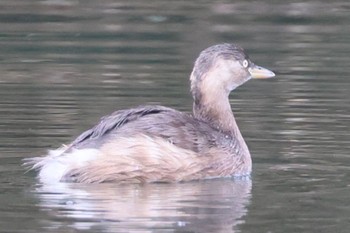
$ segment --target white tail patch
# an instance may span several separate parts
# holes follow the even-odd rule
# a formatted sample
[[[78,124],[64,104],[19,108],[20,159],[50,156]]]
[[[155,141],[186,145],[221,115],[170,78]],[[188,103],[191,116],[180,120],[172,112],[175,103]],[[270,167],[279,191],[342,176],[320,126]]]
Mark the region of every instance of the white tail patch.
[[[51,150],[47,156],[43,157],[39,157],[31,159],[30,163],[34,164],[32,169],[36,169],[40,170],[38,176],[41,182],[46,183],[56,183],[61,181],[62,179],[70,170],[81,167],[85,165],[90,161],[94,160],[99,156],[99,151],[95,149],[76,149],[71,152],[67,153],[63,153],[66,148],[62,148],[55,150]]]

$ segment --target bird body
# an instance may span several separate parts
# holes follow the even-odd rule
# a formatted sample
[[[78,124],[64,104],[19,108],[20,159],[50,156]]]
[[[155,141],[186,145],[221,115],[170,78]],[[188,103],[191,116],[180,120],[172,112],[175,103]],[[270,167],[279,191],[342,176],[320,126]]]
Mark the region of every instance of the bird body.
[[[129,109],[116,111],[110,115],[103,117],[97,125],[83,133],[70,144],[50,152],[47,156],[32,158],[26,162],[39,170],[39,179],[45,183],[52,182],[74,182],[89,183],[112,182],[175,182],[220,177],[249,175],[251,171],[251,157],[247,146],[240,132],[232,112],[228,97],[231,91],[252,77],[268,78],[275,76],[271,71],[254,65],[240,47],[229,44],[219,44],[204,50],[196,61],[191,77],[191,91],[194,99],[193,114],[187,114],[164,106],[141,106]]]

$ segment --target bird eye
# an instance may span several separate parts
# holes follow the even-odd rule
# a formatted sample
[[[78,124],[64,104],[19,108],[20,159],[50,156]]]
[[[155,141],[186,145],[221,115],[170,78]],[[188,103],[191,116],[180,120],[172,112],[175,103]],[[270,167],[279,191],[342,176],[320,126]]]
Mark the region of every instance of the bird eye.
[[[244,60],[242,65],[243,65],[244,68],[247,68],[249,63],[248,62],[247,60]]]

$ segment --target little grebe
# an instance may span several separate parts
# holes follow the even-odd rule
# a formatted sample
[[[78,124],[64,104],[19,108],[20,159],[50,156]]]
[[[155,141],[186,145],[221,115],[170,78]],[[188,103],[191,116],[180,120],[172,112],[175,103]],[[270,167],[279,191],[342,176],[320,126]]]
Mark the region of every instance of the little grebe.
[[[250,153],[234,118],[228,98],[231,91],[252,78],[266,78],[275,77],[274,73],[253,63],[246,54],[242,48],[232,44],[219,44],[208,48],[201,52],[195,63],[190,79],[191,85],[191,91],[194,100],[193,115],[186,114],[173,109],[161,106],[142,106],[130,109],[117,111],[108,116],[103,117],[97,125],[83,133],[69,145],[50,152],[46,157],[29,158],[27,162],[34,169],[40,170],[39,177],[42,182],[76,182],[89,183],[112,182],[175,182],[218,177],[250,175],[251,169],[251,158]]]

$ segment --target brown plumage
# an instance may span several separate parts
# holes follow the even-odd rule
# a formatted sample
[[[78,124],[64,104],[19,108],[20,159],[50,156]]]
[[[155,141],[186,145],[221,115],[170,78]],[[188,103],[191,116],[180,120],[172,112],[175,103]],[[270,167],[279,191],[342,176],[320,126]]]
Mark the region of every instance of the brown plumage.
[[[249,151],[236,123],[229,102],[228,96],[231,91],[251,78],[266,78],[273,77],[274,73],[264,68],[254,65],[240,47],[230,44],[219,44],[208,48],[202,52],[196,61],[191,76],[191,90],[194,99],[193,116],[173,109],[161,106],[142,106],[130,109],[117,111],[108,116],[102,118],[97,125],[83,133],[68,146],[50,152],[48,156],[28,159],[27,164],[32,164],[34,169],[40,170],[39,177],[44,182],[55,182],[59,181],[92,183],[97,182],[172,182],[228,176],[240,176],[249,175],[251,171],[251,159]]]

